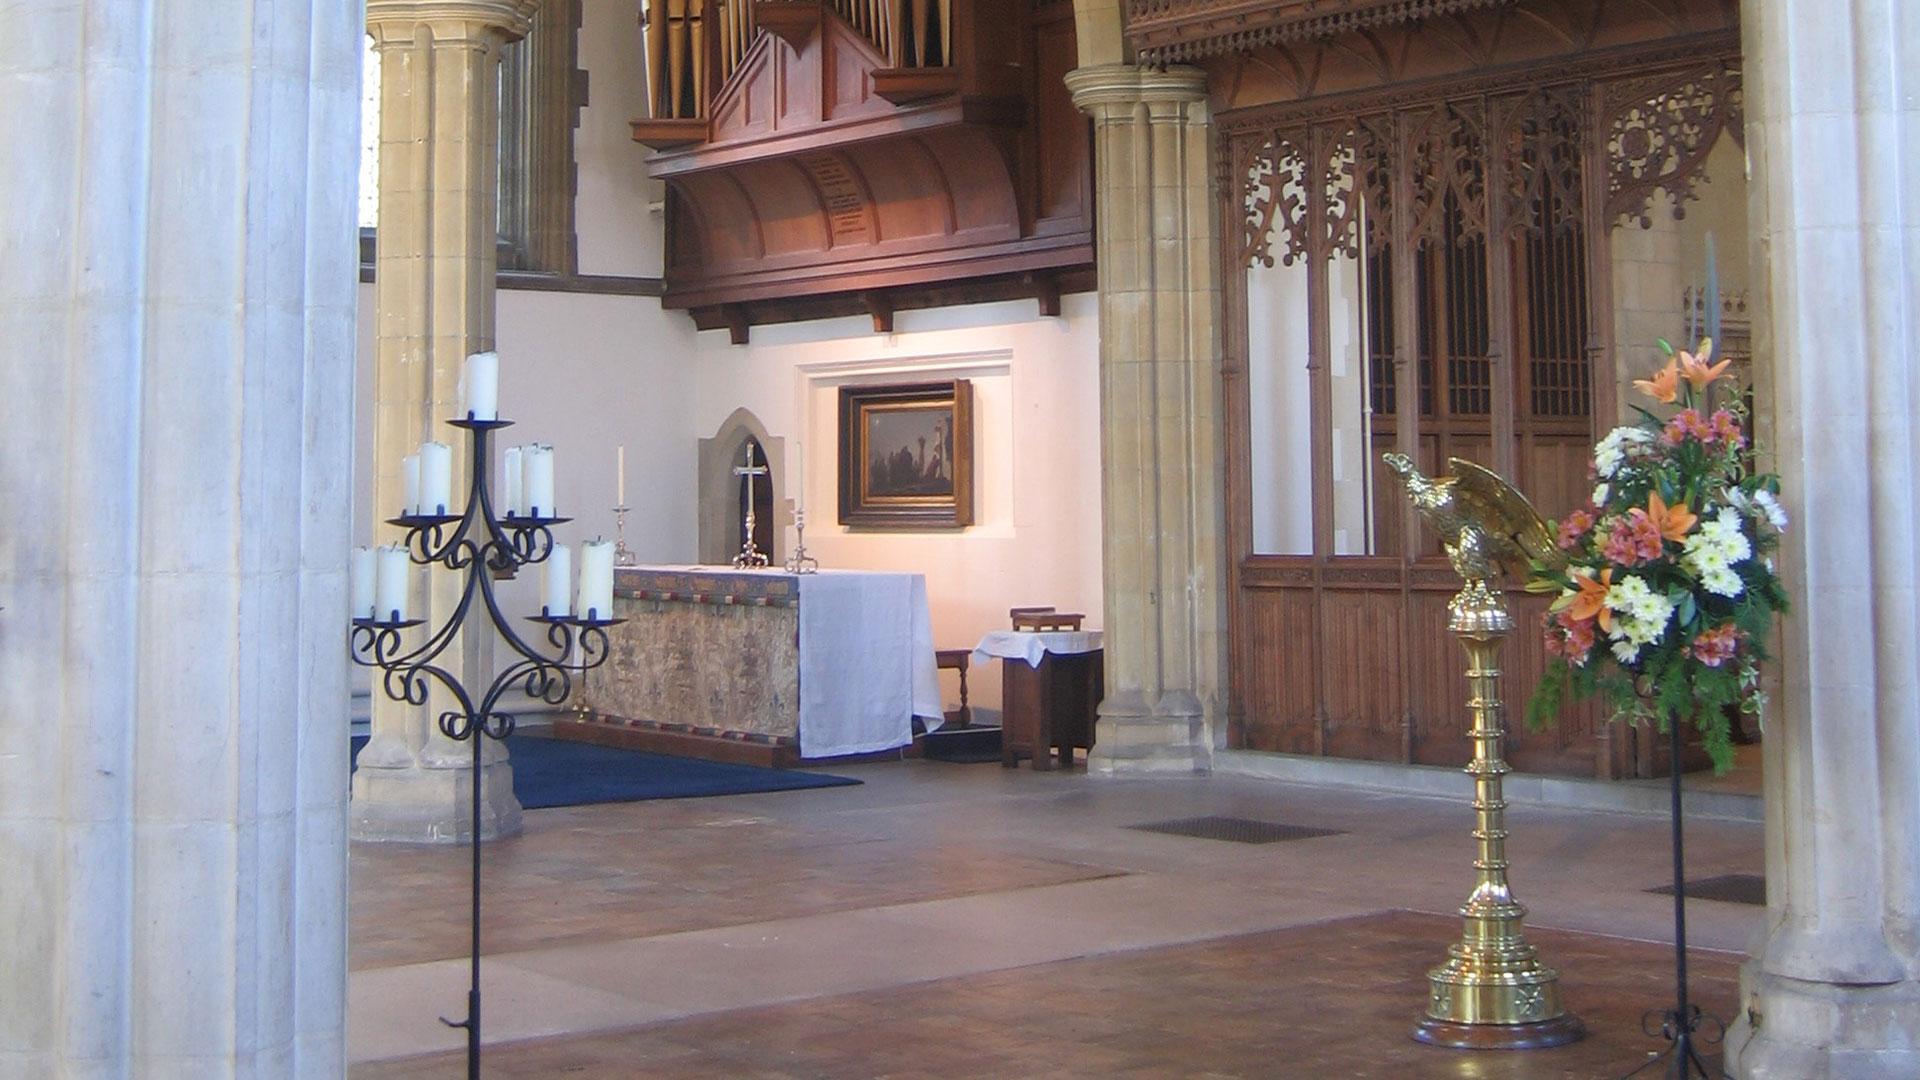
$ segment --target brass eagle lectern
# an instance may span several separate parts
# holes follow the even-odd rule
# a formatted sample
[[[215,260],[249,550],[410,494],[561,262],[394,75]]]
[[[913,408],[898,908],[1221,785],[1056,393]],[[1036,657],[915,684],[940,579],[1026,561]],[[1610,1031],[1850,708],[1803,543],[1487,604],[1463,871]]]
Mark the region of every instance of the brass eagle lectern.
[[[1548,528],[1526,499],[1500,476],[1459,457],[1448,460],[1451,475],[1436,479],[1421,474],[1405,456],[1389,453],[1383,459],[1405,485],[1411,503],[1436,531],[1464,587],[1449,601],[1449,626],[1467,652],[1474,755],[1466,770],[1475,780],[1476,885],[1460,911],[1465,923],[1462,941],[1449,947],[1449,960],[1429,972],[1430,992],[1425,1015],[1412,1034],[1421,1042],[1458,1048],[1517,1049],[1562,1045],[1584,1037],[1584,1024],[1563,1009],[1556,971],[1543,965],[1523,936],[1524,907],[1514,899],[1507,878],[1502,780],[1507,771],[1497,654],[1514,624],[1496,580],[1502,571],[1525,578],[1530,560],[1554,563],[1564,561]]]

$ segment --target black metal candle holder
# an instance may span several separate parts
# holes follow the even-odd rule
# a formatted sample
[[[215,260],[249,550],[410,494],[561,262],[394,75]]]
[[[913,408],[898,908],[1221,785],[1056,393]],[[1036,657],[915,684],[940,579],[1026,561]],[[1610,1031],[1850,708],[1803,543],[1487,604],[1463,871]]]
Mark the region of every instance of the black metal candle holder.
[[[511,420],[448,420],[470,434],[470,484],[468,504],[461,514],[407,514],[387,520],[404,529],[411,563],[423,565],[439,564],[466,577],[461,597],[452,614],[416,648],[404,648],[402,632],[425,623],[418,619],[355,618],[350,635],[353,662],[383,671],[383,690],[390,699],[412,706],[425,706],[435,683],[454,699],[455,707],[439,713],[436,726],[449,739],[474,743],[471,787],[471,977],[466,1018],[459,1021],[442,1018],[443,1024],[466,1030],[469,1080],[479,1080],[481,1046],[480,923],[482,735],[497,741],[507,738],[515,727],[515,716],[498,708],[505,694],[517,687],[530,697],[556,707],[570,696],[573,676],[605,663],[609,652],[606,628],[625,620],[541,614],[526,618],[545,627],[545,649],[520,637],[502,612],[494,592],[495,578],[546,560],[553,548],[552,527],[570,519],[559,517],[496,516],[489,495],[488,439],[492,431],[511,425]],[[492,625],[516,655],[476,699],[455,673],[437,663],[464,625],[478,597]]]

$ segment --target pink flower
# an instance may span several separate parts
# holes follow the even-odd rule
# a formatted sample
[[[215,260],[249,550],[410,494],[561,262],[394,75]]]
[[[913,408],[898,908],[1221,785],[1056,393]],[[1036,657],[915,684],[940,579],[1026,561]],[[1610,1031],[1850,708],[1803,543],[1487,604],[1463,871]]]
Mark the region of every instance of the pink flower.
[[[1587,662],[1595,640],[1594,619],[1572,619],[1565,610],[1558,613],[1550,613],[1543,617],[1545,648],[1549,655],[1566,659],[1571,665],[1582,666]]]
[[[1713,437],[1704,441],[1710,442],[1722,442],[1738,448],[1745,446],[1746,441],[1738,420],[1729,410],[1722,408],[1715,411],[1709,421],[1709,426]]]
[[[1735,624],[1728,623],[1697,635],[1690,647],[1690,653],[1697,660],[1709,667],[1717,667],[1734,657],[1743,638]]]
[[[1557,541],[1558,547],[1564,550],[1572,550],[1595,526],[1595,515],[1590,509],[1579,509],[1571,512],[1560,522]]]
[[[1607,538],[1603,550],[1604,556],[1611,562],[1621,566],[1630,567],[1658,559],[1663,553],[1663,538],[1660,528],[1643,509],[1635,508],[1624,517],[1616,519],[1613,530]]]
[[[1710,418],[1704,417],[1696,409],[1686,408],[1675,414],[1662,431],[1662,440],[1672,446],[1677,446],[1690,439],[1706,445],[1726,444],[1738,447],[1745,446],[1745,437],[1738,420],[1728,409],[1717,409]]]

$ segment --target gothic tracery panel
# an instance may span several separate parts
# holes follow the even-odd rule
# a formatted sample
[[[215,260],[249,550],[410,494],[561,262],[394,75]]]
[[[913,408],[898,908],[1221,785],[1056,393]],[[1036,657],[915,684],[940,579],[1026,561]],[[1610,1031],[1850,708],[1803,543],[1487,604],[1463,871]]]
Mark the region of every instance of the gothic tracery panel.
[[[1511,228],[1532,232],[1565,231],[1581,224],[1584,95],[1578,85],[1545,86],[1498,103],[1497,139],[1504,164],[1504,219]]]
[[[1675,217],[1685,217],[1685,203],[1695,198],[1707,157],[1723,132],[1742,140],[1743,100],[1740,72],[1736,66],[1719,63],[1704,67],[1622,80],[1606,85],[1606,148],[1610,169],[1607,206],[1608,220],[1635,219],[1644,227],[1651,225],[1651,204],[1654,191],[1665,191],[1672,203]]]

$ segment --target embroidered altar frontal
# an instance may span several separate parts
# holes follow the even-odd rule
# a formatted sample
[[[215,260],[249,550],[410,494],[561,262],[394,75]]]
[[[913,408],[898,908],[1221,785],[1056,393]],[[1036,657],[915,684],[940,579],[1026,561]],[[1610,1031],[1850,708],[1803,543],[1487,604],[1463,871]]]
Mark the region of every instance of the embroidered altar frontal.
[[[616,571],[614,609],[625,622],[609,629],[610,658],[588,678],[583,695],[593,718],[571,734],[609,742],[617,730],[623,745],[762,763],[880,752],[909,745],[915,715],[938,727],[942,714],[923,576],[916,574],[833,570],[799,576],[769,569],[737,570],[720,567],[644,567]],[[739,752],[754,747],[775,749],[771,756]]]
[[[617,570],[614,612],[628,621],[610,629],[610,661],[591,675],[584,695],[590,710],[604,719],[658,730],[792,747],[797,746],[800,703],[797,581],[786,575],[678,570]]]

